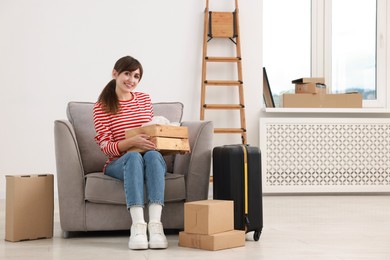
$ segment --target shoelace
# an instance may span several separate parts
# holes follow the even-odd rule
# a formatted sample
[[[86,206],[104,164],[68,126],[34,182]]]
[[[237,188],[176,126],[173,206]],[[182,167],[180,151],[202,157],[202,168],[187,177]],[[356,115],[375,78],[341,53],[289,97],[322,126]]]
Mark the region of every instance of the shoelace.
[[[163,234],[163,229],[161,224],[159,223],[149,223],[149,232],[155,234]]]
[[[141,235],[146,233],[146,224],[135,224],[134,227],[134,232],[135,234],[133,235]]]

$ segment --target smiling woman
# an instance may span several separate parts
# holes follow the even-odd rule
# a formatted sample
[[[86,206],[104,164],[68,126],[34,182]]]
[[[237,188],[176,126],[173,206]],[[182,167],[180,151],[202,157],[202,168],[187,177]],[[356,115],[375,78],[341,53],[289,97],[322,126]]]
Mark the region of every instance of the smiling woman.
[[[142,126],[142,125],[151,121],[154,116],[151,99],[148,94],[134,91],[143,75],[143,69],[139,61],[128,55],[119,59],[115,64],[112,73],[113,80],[108,83],[100,95],[93,110],[96,135],[95,139],[102,151],[108,158],[103,169],[104,174],[123,181],[127,208],[132,218],[131,233],[128,245],[130,249],[164,248],[168,247],[161,220],[162,207],[164,203],[165,176],[167,167],[161,154],[156,150],[156,146],[145,133],[126,138],[124,130]],[[149,222],[147,225],[144,219],[144,185],[145,183],[149,213]],[[126,152],[131,148],[138,148],[147,152],[141,154],[137,152]],[[149,242],[146,233],[148,228],[149,234]]]
[[[126,71],[122,73],[119,73],[115,70],[113,70],[113,77],[117,82],[116,90],[116,94],[118,98],[118,100],[128,100],[133,98],[133,96],[132,92],[136,87],[137,86],[140,79],[140,71],[141,70],[137,69],[134,71]]]
[[[126,56],[119,59],[115,64],[113,69],[112,74],[113,79],[108,83],[102,91],[98,99],[98,100],[103,106],[105,112],[109,112],[115,114],[118,112],[119,106],[119,100],[124,100],[129,99],[132,95],[131,91],[135,89],[142,77],[143,73],[143,67],[139,61],[129,56]],[[126,89],[129,88],[123,85],[130,84],[134,87],[131,89]],[[117,96],[119,92],[121,96]]]

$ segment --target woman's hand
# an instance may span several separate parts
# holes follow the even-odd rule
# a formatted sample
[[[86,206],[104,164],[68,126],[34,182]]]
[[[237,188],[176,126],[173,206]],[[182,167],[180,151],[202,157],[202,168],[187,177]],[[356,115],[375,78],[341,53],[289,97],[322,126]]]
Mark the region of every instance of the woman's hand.
[[[150,136],[146,134],[140,134],[126,139],[119,142],[118,147],[121,152],[125,152],[131,148],[136,147],[143,150],[154,150],[156,149],[156,145],[151,141],[150,140]]]
[[[156,145],[151,141],[150,140],[150,136],[149,136],[145,134],[140,134],[130,138],[128,139],[132,139],[133,146],[134,146],[143,150],[154,150],[156,149]]]

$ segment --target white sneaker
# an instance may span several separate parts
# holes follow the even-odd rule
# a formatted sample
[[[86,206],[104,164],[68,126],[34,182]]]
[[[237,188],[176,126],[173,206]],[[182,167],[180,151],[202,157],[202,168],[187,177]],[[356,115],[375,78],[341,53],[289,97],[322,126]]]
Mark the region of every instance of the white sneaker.
[[[132,224],[130,232],[131,232],[128,245],[130,249],[147,249],[148,247],[148,242],[146,232],[146,223],[134,223],[136,224]]]
[[[149,222],[148,226],[149,240],[149,248],[154,249],[164,249],[168,247],[168,243],[166,237],[164,233],[163,226],[161,222]]]

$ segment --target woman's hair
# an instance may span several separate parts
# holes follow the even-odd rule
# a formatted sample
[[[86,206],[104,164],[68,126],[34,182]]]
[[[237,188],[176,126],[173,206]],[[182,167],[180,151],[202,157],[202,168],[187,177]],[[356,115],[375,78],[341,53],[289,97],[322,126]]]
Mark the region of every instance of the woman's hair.
[[[119,101],[115,91],[116,85],[116,80],[112,79],[104,88],[99,96],[98,102],[101,102],[103,110],[108,113],[116,114],[119,110]],[[126,56],[119,59],[115,64],[113,69],[119,74],[125,71],[133,72],[139,68],[140,74],[140,81],[143,74],[143,70],[142,66],[138,60],[130,56]]]

